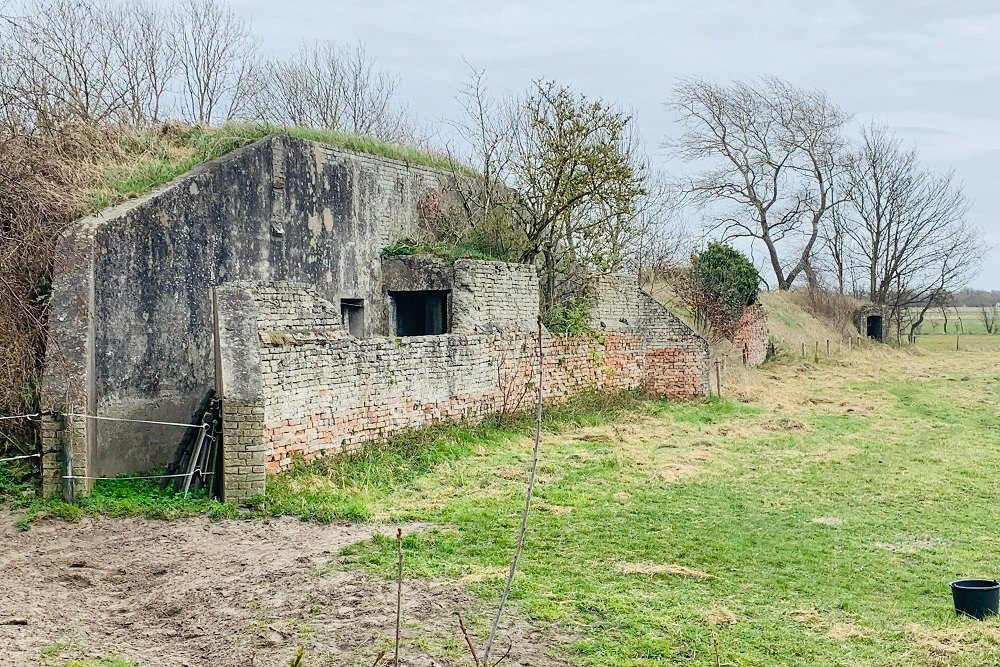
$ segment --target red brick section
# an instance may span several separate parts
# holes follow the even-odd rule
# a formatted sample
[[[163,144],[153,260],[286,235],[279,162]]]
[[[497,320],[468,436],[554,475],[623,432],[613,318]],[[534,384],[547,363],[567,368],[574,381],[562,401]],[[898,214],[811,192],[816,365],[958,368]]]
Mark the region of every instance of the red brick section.
[[[536,335],[521,332],[483,335],[417,338],[401,347],[391,341],[358,341],[349,339],[334,343],[266,344],[261,350],[263,357],[281,357],[282,374],[265,376],[265,395],[282,395],[306,367],[318,367],[307,359],[316,355],[341,359],[343,363],[325,367],[333,372],[326,378],[311,374],[306,402],[293,410],[273,403],[265,407],[266,464],[272,472],[288,467],[294,454],[310,459],[335,451],[357,449],[362,443],[385,438],[408,428],[525,409],[533,404],[537,383]],[[701,347],[649,349],[647,340],[640,334],[611,332],[603,336],[544,336],[543,394],[548,403],[560,401],[587,388],[615,391],[642,388],[674,399],[690,399],[704,397],[707,367]],[[361,359],[384,372],[363,374],[364,388],[344,387],[359,379],[352,375],[339,376],[337,369],[353,368]],[[471,355],[459,360],[448,356],[445,338],[459,339],[451,343]],[[423,394],[438,396],[422,400],[414,394],[418,387]],[[398,383],[404,383],[406,391],[395,391]],[[438,372],[444,363],[451,364],[444,373]]]
[[[766,359],[768,344],[768,331],[765,311],[760,304],[755,304],[746,308],[737,324],[733,338],[736,354],[745,355],[746,363],[751,366],[760,365]]]
[[[696,347],[686,348],[677,347],[649,350],[646,354],[647,373],[644,388],[650,393],[678,400],[691,400],[705,397],[707,378],[707,364],[704,352]]]

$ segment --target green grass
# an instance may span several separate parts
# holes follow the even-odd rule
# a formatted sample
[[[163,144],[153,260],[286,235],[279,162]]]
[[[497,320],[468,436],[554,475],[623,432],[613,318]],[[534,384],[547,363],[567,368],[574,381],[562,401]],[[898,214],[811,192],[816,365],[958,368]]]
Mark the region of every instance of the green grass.
[[[455,163],[447,156],[404,145],[391,143],[366,136],[321,129],[277,126],[268,124],[249,124],[232,123],[210,128],[167,126],[161,131],[123,135],[119,141],[119,160],[105,167],[92,188],[81,214],[89,214],[115,204],[143,195],[206,162],[253,143],[269,135],[285,135],[325,144],[339,148],[401,161],[410,164],[466,174],[473,173],[468,166]]]
[[[25,496],[12,505],[23,513],[16,523],[21,530],[27,530],[33,522],[46,517],[75,521],[86,515],[137,516],[168,519],[199,515],[220,518],[291,515],[306,520],[329,522],[337,520],[366,521],[385,517],[385,500],[396,489],[439,467],[450,467],[484,447],[499,449],[529,433],[535,424],[533,414],[524,412],[489,419],[476,424],[465,423],[442,425],[404,432],[386,441],[367,445],[355,453],[295,464],[288,472],[269,477],[266,494],[252,501],[253,510],[241,513],[236,507],[206,497],[202,492],[185,498],[182,494],[160,489],[155,480],[144,480],[124,475],[116,479],[96,482],[92,494],[72,503],[54,499],[43,500]],[[558,432],[565,429],[612,422],[628,411],[657,409],[663,403],[649,400],[635,392],[605,394],[590,392],[547,410],[544,423],[549,432]]]
[[[974,307],[959,307],[957,315],[954,308],[949,309],[948,316],[948,331],[947,335],[952,336],[959,333],[966,335],[986,335],[986,331],[980,308]],[[926,312],[920,331],[921,336],[938,335],[944,335],[944,319],[939,309],[933,309]]]
[[[998,355],[906,353],[879,349],[817,366],[804,364],[770,367],[771,379],[749,406],[724,401],[678,405],[660,404],[623,423],[548,436],[543,446],[541,476],[521,568],[512,596],[516,606],[544,627],[575,638],[564,651],[574,664],[628,666],[673,664],[716,665],[714,641],[723,665],[977,665],[1000,665],[1000,622],[956,619],[946,583],[959,576],[1000,576],[1000,542],[995,513],[1000,465]],[[436,528],[406,537],[406,569],[410,576],[451,578],[474,575],[473,590],[490,599],[497,598],[513,548],[530,448],[512,442],[500,447],[485,443],[475,454],[406,480],[376,499],[378,515],[431,522]],[[391,576],[396,559],[392,540],[378,538],[346,550],[348,564]],[[707,576],[677,576],[676,565]]]
[[[41,667],[138,667],[138,663],[116,656],[92,658],[74,658],[66,657],[66,654],[77,652],[79,647],[73,642],[60,642],[43,647],[34,661]]]
[[[13,503],[13,507],[23,512],[16,523],[19,530],[27,530],[33,522],[43,518],[59,518],[69,521],[77,521],[85,515],[134,516],[168,519],[199,515],[205,515],[211,518],[235,518],[240,515],[236,507],[207,497],[204,491],[195,492],[185,497],[182,493],[160,489],[155,480],[136,479],[132,476],[124,475],[112,480],[103,480],[95,482],[92,493],[76,502],[70,503],[55,499],[23,498]]]
[[[991,352],[1000,351],[1000,335],[983,334],[957,335],[944,336],[940,335],[921,335],[917,337],[917,347],[926,350],[940,352],[949,352],[956,351],[956,342],[959,351],[972,352]]]
[[[529,413],[519,413],[472,424],[443,425],[407,431],[383,442],[370,444],[354,453],[295,464],[288,472],[269,477],[266,495],[253,501],[258,512],[265,515],[292,515],[303,519],[327,522],[335,520],[365,521],[395,518],[387,515],[386,502],[396,491],[433,471],[458,471],[462,460],[486,450],[499,451],[509,448],[510,443],[524,438],[533,429],[534,417]],[[569,428],[608,423],[629,411],[654,408],[662,404],[633,393],[602,394],[584,393],[569,402],[551,408],[545,412],[544,424],[547,431],[556,432]]]

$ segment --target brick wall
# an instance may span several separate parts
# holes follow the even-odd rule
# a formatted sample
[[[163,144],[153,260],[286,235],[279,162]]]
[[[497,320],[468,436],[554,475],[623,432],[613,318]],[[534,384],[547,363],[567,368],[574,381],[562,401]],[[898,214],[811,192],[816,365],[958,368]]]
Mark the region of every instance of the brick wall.
[[[221,387],[225,426],[226,488],[230,498],[246,498],[259,490],[264,466],[273,472],[287,468],[295,456],[311,459],[332,452],[350,450],[409,428],[529,408],[534,403],[538,374],[538,334],[524,321],[537,313],[537,278],[534,271],[492,262],[456,262],[453,279],[463,296],[454,300],[457,319],[467,331],[436,336],[358,339],[349,335],[331,315],[333,307],[308,286],[294,283],[233,283],[216,289]],[[644,389],[667,397],[688,399],[706,396],[708,364],[706,343],[631,283],[634,292],[614,305],[600,304],[608,318],[625,312],[628,323],[593,335],[559,336],[542,331],[543,395],[547,402],[561,401],[585,389]],[[625,281],[610,293],[617,296],[630,285]]]
[[[262,343],[261,358],[268,468],[275,471],[288,466],[294,453],[310,458],[327,452],[353,448],[365,442],[386,437],[405,429],[432,424],[444,420],[475,419],[491,413],[516,411],[531,406],[537,386],[537,335],[522,331],[463,335],[457,334],[396,339],[299,339],[293,343]],[[661,373],[664,366],[656,356],[648,363],[646,341],[641,335],[614,332],[603,337],[543,335],[543,395],[547,401],[558,401],[587,388],[618,390],[643,388],[650,367]],[[694,392],[671,387],[667,394],[690,399]]]
[[[533,266],[528,265],[472,260],[459,260],[454,264],[453,305],[453,330],[457,333],[471,333],[487,331],[497,328],[512,328],[531,331],[535,329],[539,305],[539,283],[537,273]]]
[[[768,331],[765,311],[760,304],[754,304],[746,309],[736,325],[732,341],[734,345],[736,354],[741,355],[745,363],[751,366],[757,366],[764,362],[767,356],[768,342]]]

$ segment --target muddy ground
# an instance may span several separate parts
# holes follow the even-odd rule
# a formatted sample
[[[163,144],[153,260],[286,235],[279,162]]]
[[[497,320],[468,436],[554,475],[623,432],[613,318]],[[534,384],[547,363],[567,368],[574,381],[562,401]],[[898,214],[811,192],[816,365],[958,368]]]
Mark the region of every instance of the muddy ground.
[[[104,667],[100,659],[123,658],[141,667],[286,666],[300,645],[306,649],[306,667],[372,665],[381,649],[391,649],[395,614],[395,582],[330,567],[343,547],[371,537],[376,531],[394,536],[395,528],[358,525],[316,525],[293,520],[251,521],[161,520],[96,518],[71,524],[55,520],[37,523],[25,534],[14,529],[12,515],[0,513],[0,665],[62,667],[74,660]],[[490,606],[451,581],[405,581],[403,611],[404,625],[401,666],[472,665],[457,627],[457,611],[469,618],[487,618]],[[504,665],[562,666],[541,634],[524,621],[511,616],[504,625],[514,647]]]

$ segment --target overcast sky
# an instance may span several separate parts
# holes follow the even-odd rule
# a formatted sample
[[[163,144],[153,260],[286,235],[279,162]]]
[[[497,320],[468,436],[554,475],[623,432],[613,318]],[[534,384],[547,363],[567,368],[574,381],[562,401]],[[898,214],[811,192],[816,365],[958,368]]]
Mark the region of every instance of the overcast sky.
[[[455,94],[469,74],[463,58],[485,71],[495,92],[521,92],[533,78],[553,78],[591,96],[609,99],[633,111],[650,157],[666,169],[678,173],[684,166],[671,162],[660,145],[676,131],[671,113],[663,107],[677,78],[693,75],[721,81],[774,74],[803,87],[822,87],[862,123],[876,118],[919,147],[926,164],[939,169],[955,167],[972,202],[971,221],[983,228],[990,245],[1000,245],[1000,165],[1000,126],[997,122],[1000,87],[1000,2],[985,0],[828,0],[822,4],[797,0],[684,0],[484,2],[473,0],[422,0],[418,2],[367,0],[232,0],[235,8],[251,21],[266,51],[284,55],[304,40],[331,39],[345,43],[363,42],[382,67],[400,74],[399,96],[418,118],[431,122],[459,115]],[[1000,252],[985,256],[984,269],[974,286],[1000,289]]]

